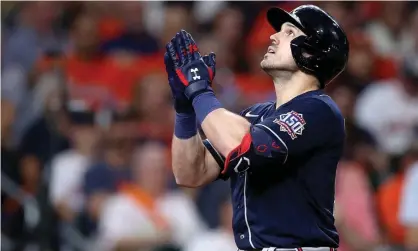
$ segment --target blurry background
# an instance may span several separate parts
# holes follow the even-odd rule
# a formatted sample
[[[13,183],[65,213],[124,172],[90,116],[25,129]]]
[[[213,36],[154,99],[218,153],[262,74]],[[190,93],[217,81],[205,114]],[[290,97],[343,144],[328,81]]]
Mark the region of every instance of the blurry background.
[[[231,230],[231,208],[229,202],[229,182],[218,181],[202,189],[184,189],[176,186],[170,168],[170,143],[173,127],[173,111],[163,61],[165,44],[182,28],[190,32],[203,53],[214,51],[217,55],[216,94],[228,109],[237,112],[252,104],[274,98],[273,85],[269,77],[260,70],[259,63],[267,48],[272,31],[264,15],[269,6],[278,6],[291,10],[302,2],[1,2],[1,201],[1,250],[175,250],[194,251],[213,250],[236,251]],[[336,198],[336,221],[341,237],[341,251],[357,251],[390,248],[394,250],[418,250],[418,11],[416,2],[315,2],[337,19],[350,37],[350,59],[346,70],[325,90],[336,100],[346,119],[347,139],[346,152],[338,170]]]

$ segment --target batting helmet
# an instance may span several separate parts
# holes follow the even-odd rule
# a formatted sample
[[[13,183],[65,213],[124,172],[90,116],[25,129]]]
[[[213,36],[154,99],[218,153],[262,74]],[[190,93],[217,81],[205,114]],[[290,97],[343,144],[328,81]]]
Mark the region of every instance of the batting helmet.
[[[317,6],[311,5],[303,5],[289,12],[279,8],[270,8],[267,13],[267,18],[269,22],[276,31],[280,31],[283,23],[288,22],[294,25],[304,32],[307,36],[299,36],[291,41],[291,47],[292,55],[297,65],[302,72],[316,76],[320,82],[322,88],[331,81],[344,70],[348,60],[349,48],[349,43],[346,34],[334,19],[328,14]]]

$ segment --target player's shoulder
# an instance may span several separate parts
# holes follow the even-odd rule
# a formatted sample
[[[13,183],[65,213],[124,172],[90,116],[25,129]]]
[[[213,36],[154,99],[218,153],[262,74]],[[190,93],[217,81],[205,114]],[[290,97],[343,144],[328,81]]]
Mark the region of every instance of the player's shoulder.
[[[241,116],[250,118],[253,117],[257,117],[261,115],[262,115],[274,105],[275,105],[275,102],[271,101],[268,102],[260,103],[258,103],[256,104],[249,107],[248,107],[240,112],[240,114]]]
[[[313,93],[299,96],[276,111],[274,117],[289,123],[298,122],[301,124],[312,128],[312,125],[320,125],[320,127],[323,132],[327,132],[343,136],[345,132],[344,118],[336,103],[332,99],[332,98],[321,91],[318,91]]]
[[[306,95],[300,98],[296,99],[292,102],[289,102],[287,109],[304,112],[309,114],[313,114],[317,117],[323,118],[327,118],[341,121],[344,120],[342,113],[338,106],[335,102],[330,96],[326,94],[321,91],[311,95]]]
[[[344,118],[341,111],[336,103],[329,95],[325,94],[321,94],[316,96],[311,97],[311,102],[315,104],[317,104],[312,106],[316,108],[314,109],[321,109],[326,113],[327,113],[333,117],[338,120],[344,120]]]

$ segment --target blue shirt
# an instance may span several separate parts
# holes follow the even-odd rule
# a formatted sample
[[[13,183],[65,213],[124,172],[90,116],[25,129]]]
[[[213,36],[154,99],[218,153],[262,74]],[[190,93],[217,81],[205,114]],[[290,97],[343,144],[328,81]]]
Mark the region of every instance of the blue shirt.
[[[113,168],[108,165],[109,164],[103,163],[97,163],[90,168],[86,173],[84,179],[84,186],[83,190],[86,195],[89,196],[95,193],[105,192],[112,193],[117,191],[117,186],[122,182],[128,181],[130,178],[130,174],[129,169],[125,167]]]
[[[337,165],[342,155],[345,135],[344,124],[344,119],[334,101],[320,90],[303,93],[277,108],[274,102],[257,104],[240,112],[251,124],[250,132],[245,136],[241,144],[227,156],[223,175],[230,178],[231,184],[233,211],[233,227],[236,244],[241,249],[259,249],[269,247],[287,248],[308,247],[338,247],[339,239],[334,223],[333,211],[334,207],[335,179]]]

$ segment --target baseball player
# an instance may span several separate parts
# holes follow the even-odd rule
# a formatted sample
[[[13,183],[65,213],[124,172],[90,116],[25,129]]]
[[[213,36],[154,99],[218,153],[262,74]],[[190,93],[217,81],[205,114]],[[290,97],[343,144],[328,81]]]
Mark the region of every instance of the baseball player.
[[[211,83],[215,75],[215,55],[201,56],[190,34],[182,29],[166,46],[165,62],[176,110],[175,131],[172,144],[173,171],[178,185],[193,187],[199,187],[218,179],[230,180],[233,210],[233,228],[236,244],[240,250],[332,250],[338,247],[339,239],[334,223],[333,212],[336,168],[343,151],[344,134],[344,120],[334,101],[323,92],[323,88],[345,68],[348,58],[349,45],[345,33],[331,16],[316,6],[303,5],[289,13],[279,8],[271,8],[267,13],[267,19],[277,32],[270,36],[271,43],[260,65],[265,72],[272,77],[277,96],[275,101],[257,104],[246,109],[238,115],[224,109],[211,88]],[[197,131],[198,122],[208,139],[202,141]]]

